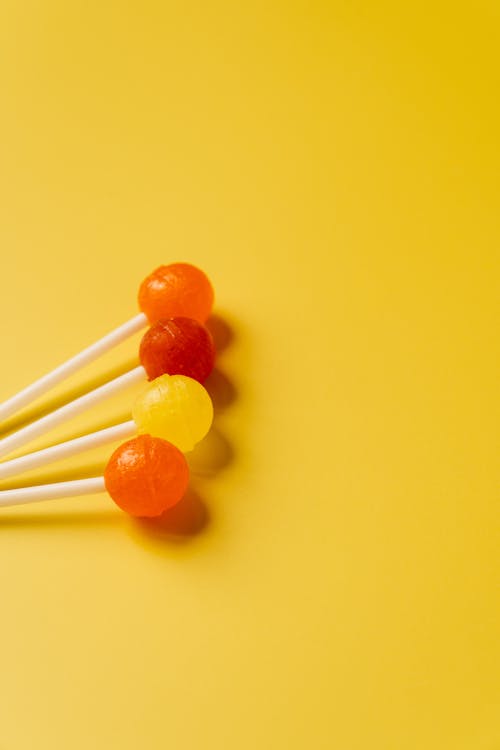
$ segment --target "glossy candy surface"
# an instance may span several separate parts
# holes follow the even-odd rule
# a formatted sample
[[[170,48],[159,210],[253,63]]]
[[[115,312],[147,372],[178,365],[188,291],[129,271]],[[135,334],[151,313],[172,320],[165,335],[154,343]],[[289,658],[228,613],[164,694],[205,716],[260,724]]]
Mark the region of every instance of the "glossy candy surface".
[[[194,379],[181,375],[162,375],[149,383],[136,400],[133,410],[133,417],[140,433],[149,433],[169,441],[183,451],[190,451],[209,431],[213,418],[213,406],[209,395],[203,386]]]
[[[151,517],[158,516],[181,500],[187,488],[189,480],[189,469],[184,455],[174,446],[162,439],[145,435],[141,435],[120,446],[112,455],[106,467],[104,474],[106,488],[112,498],[119,507],[131,515],[142,517]]]
[[[213,369],[215,358],[215,349],[211,334],[205,326],[193,319],[181,317],[158,320],[146,333],[141,341],[139,354],[141,362],[150,380],[165,374],[182,374],[203,383]]]
[[[191,264],[183,263],[175,263],[165,266],[161,266],[151,273],[141,284],[138,297],[139,305],[151,323],[164,318],[180,316],[192,318],[202,323],[206,321],[210,314],[214,300],[214,294],[212,286],[204,272]]]

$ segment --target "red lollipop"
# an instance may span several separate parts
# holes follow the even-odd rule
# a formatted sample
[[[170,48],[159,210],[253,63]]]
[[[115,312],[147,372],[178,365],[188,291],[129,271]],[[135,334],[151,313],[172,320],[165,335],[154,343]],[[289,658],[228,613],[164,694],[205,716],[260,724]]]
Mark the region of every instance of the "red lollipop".
[[[182,374],[203,383],[213,369],[216,354],[212,336],[205,326],[193,319],[182,317],[177,317],[158,321],[148,330],[141,341],[139,353],[141,362],[150,380],[154,379],[164,374]]]

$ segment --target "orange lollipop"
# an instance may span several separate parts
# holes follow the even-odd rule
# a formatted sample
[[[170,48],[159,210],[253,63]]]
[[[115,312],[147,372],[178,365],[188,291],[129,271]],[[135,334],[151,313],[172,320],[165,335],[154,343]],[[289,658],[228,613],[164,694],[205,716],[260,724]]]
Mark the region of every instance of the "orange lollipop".
[[[25,487],[0,491],[0,508],[52,499],[74,497],[103,492],[105,488],[117,505],[126,512],[137,517],[157,517],[178,503],[182,498],[187,488],[189,480],[189,469],[184,455],[173,445],[165,440],[143,434],[121,445],[112,455],[102,476]]]
[[[151,273],[141,284],[138,297],[139,306],[152,324],[162,318],[179,317],[188,317],[204,323],[210,315],[214,300],[214,293],[211,283],[203,271],[188,263],[175,263],[165,266],[161,266]]]
[[[131,515],[142,517],[151,517],[158,516],[181,500],[187,488],[189,480],[189,469],[185,458],[179,449],[165,440],[147,435],[141,435],[122,444],[111,456],[104,473],[104,480],[107,491],[118,506]]]

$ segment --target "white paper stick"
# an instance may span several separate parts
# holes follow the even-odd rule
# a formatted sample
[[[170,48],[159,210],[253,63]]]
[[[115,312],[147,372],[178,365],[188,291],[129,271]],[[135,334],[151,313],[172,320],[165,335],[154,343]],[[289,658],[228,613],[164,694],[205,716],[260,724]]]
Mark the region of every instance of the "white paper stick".
[[[99,447],[108,443],[133,437],[137,431],[136,423],[132,420],[117,425],[38,451],[4,462],[0,464],[0,479],[4,479],[70,457],[79,453]]]
[[[148,325],[147,317],[142,312],[121,326],[120,326],[55,369],[18,393],[0,405],[0,421],[3,421],[17,412],[80,369],[93,361],[103,354],[128,338]]]
[[[74,497],[89,494],[101,493],[105,490],[104,477],[95,477],[91,478],[57,483],[10,490],[6,490],[0,491],[0,507],[4,507],[37,502],[48,500]]]
[[[140,383],[147,377],[143,366],[139,366],[107,383],[80,397],[8,436],[0,441],[0,456],[4,456],[21,447],[53,428],[76,416],[110,396],[133,384]]]

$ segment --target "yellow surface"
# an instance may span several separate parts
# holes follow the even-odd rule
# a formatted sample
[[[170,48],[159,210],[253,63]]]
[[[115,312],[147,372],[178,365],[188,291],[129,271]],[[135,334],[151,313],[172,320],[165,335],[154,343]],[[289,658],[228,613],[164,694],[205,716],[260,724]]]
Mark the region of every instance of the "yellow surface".
[[[0,524],[0,750],[164,750],[493,750],[500,747],[495,523],[497,410],[494,385],[498,354],[495,312],[499,225],[499,16],[497,3],[281,2],[84,2],[3,0],[0,10],[0,206],[2,365],[0,398],[10,394],[135,313],[135,294],[141,279],[159,263],[186,259],[203,267],[215,283],[218,313],[234,333],[211,384],[217,405],[216,430],[192,460],[197,473],[186,506],[161,526],[132,523],[103,496],[1,511]],[[38,410],[123,367],[134,350],[131,342],[57,390]],[[132,393],[46,438],[45,443],[126,414]],[[96,473],[111,449],[53,468],[51,478]]]

